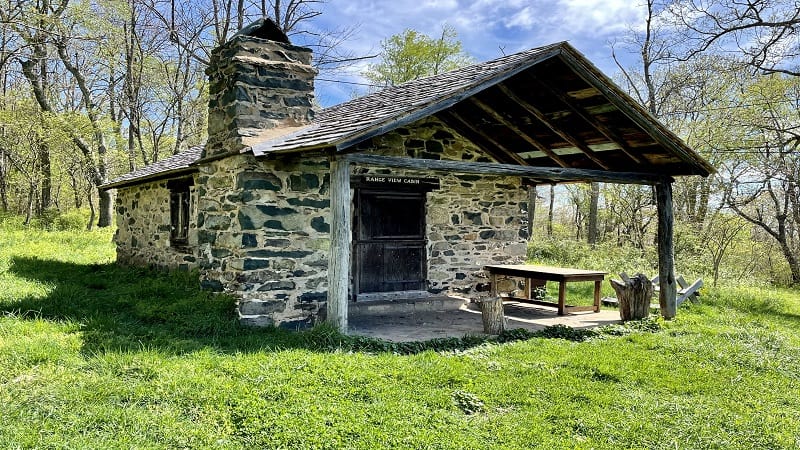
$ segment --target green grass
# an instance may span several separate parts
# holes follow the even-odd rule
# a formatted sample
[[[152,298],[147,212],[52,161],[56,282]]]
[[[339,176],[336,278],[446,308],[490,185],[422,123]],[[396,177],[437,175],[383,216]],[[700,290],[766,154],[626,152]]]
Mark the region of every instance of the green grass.
[[[199,291],[194,273],[169,274],[114,266],[110,232],[45,232],[0,228],[0,448],[671,448],[797,448],[800,444],[800,304],[796,290],[727,288],[703,292],[702,304],[681,308],[676,321],[648,323],[579,335],[560,328],[538,335],[510,332],[502,340],[525,339],[502,343],[471,338],[405,346],[342,336],[325,327],[297,334],[276,329],[246,329],[235,324],[232,299]]]

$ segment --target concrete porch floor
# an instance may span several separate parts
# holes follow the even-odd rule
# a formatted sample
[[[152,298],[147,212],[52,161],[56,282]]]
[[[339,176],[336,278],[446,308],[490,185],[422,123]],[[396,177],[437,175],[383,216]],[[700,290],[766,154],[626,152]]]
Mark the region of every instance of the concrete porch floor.
[[[372,337],[397,342],[430,340],[435,338],[460,337],[467,335],[483,335],[483,328],[480,310],[477,305],[460,298],[448,297],[437,297],[428,299],[360,303],[350,303],[349,308],[349,334]],[[601,309],[600,313],[582,312],[558,316],[555,308],[518,302],[504,302],[504,310],[507,320],[507,329],[523,328],[530,330],[539,330],[551,325],[561,324],[576,328],[589,328],[621,322],[618,310]]]

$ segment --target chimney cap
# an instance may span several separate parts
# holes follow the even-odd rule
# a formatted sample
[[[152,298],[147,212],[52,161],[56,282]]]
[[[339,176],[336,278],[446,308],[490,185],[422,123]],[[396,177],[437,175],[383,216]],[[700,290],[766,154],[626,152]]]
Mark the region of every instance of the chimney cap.
[[[269,18],[261,18],[244,27],[235,34],[232,38],[239,36],[245,36],[252,37],[279,42],[291,45],[289,39],[282,29],[273,21]]]

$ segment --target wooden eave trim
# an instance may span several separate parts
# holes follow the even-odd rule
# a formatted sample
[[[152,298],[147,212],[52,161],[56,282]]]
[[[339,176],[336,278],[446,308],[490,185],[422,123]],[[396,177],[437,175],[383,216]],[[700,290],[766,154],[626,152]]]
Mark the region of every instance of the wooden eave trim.
[[[650,135],[659,144],[668,149],[686,163],[692,165],[696,170],[696,175],[707,176],[717,171],[709,163],[693,150],[684,144],[680,138],[666,128],[654,117],[620,89],[615,87],[613,83],[578,52],[565,45],[560,55],[562,61],[586,82],[600,91],[613,105]]]
[[[420,170],[479,174],[484,175],[529,177],[554,182],[570,181],[603,182],[625,184],[637,184],[650,185],[674,182],[671,177],[659,174],[632,172],[619,172],[570,168],[521,166],[510,164],[469,162],[461,161],[417,159],[375,155],[360,153],[339,155],[342,159],[355,164]]]
[[[544,61],[562,53],[565,43],[553,44],[551,49],[545,51],[536,57],[476,84],[443,97],[438,100],[416,109],[403,112],[384,121],[338,140],[334,140],[329,144],[336,147],[337,151],[341,151],[372,137],[384,134],[395,129],[412,123],[420,119],[431,116],[460,102],[488,88],[504,81]]]

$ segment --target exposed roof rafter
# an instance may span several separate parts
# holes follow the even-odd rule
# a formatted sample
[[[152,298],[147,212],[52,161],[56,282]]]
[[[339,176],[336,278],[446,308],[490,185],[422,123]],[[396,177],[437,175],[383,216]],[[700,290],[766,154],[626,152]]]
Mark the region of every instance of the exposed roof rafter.
[[[608,139],[617,144],[625,155],[639,165],[643,162],[634,152],[628,144],[616,133],[600,121],[585,109],[580,106],[570,97],[566,94],[556,89],[548,82],[536,76],[530,76],[536,83],[546,91],[557,98],[575,114],[582,119],[591,125]]]
[[[475,97],[471,97],[470,101],[483,111],[491,116],[494,120],[507,127],[532,146],[546,154],[546,155],[560,166],[566,168],[571,166],[550,149],[523,131],[515,124],[504,117],[488,105]]]
[[[502,83],[496,85],[506,96],[518,104],[529,113],[562,139],[580,150],[594,163],[603,169],[608,170],[609,166],[603,162],[587,144],[572,136],[563,130],[549,119],[545,115],[542,111],[517,95]]]

